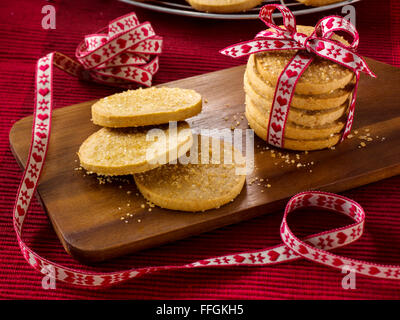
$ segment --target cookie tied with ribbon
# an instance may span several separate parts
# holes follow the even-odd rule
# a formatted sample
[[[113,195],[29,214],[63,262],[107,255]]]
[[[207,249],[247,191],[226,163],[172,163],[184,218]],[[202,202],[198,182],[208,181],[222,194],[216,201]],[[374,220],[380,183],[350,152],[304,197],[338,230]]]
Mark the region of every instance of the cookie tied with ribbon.
[[[140,23],[135,13],[133,12],[110,22],[108,26],[100,30],[94,34],[87,35],[84,39],[78,46],[75,54],[77,61],[65,55],[58,52],[54,52],[54,65],[66,72],[77,77],[109,85],[127,88],[132,88],[138,85],[151,86],[153,77],[159,69],[159,60],[158,56],[162,51],[163,39],[155,33],[150,22]]]
[[[259,136],[275,147],[299,150],[312,150],[326,148],[344,140],[350,132],[353,121],[357,89],[361,71],[372,77],[376,77],[361,56],[356,53],[359,42],[358,32],[350,22],[339,16],[329,16],[319,21],[315,27],[296,26],[294,14],[284,5],[266,5],[260,11],[260,18],[270,29],[258,33],[254,39],[235,44],[221,50],[221,54],[236,58],[250,55],[245,77],[246,105],[246,115],[250,124]],[[283,26],[274,25],[271,14],[278,9],[283,17]],[[351,44],[335,33],[344,31],[351,39]],[[289,114],[291,107],[293,111]]]

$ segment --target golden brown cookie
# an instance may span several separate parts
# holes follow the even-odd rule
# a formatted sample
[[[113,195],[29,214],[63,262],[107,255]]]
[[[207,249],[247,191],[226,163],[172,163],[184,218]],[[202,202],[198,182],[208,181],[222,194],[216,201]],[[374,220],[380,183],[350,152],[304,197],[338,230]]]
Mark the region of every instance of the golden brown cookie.
[[[285,128],[285,138],[289,138],[299,140],[305,140],[326,139],[340,132],[344,127],[344,121],[336,121],[332,123],[321,126],[310,127],[300,126],[288,121]],[[250,99],[246,96],[246,115],[250,115],[254,119],[256,119],[257,123],[267,130],[269,118],[264,115],[255,107]]]
[[[298,109],[292,106],[289,111],[288,117],[288,121],[296,124],[308,127],[321,126],[335,121],[342,117],[345,113],[348,107],[348,103],[336,108],[328,109],[321,111],[314,111],[304,110]],[[246,94],[251,101],[253,105],[257,108],[259,112],[263,114],[268,118],[271,109],[272,101],[265,98],[257,93],[248,82],[246,75],[245,74],[244,83],[244,87]]]
[[[168,164],[146,172],[134,175],[135,182],[139,190],[146,199],[159,206],[166,209],[195,212],[217,208],[233,200],[242,190],[245,180],[245,176],[243,170],[245,166],[245,160],[239,151],[234,148],[231,144],[216,139],[203,136],[198,136],[208,140],[208,147],[205,143],[203,149],[200,138],[198,144],[194,142],[193,146],[198,145],[197,152],[194,147],[190,150],[194,153],[193,159],[197,159],[198,165],[192,162],[182,161],[178,160],[178,164]],[[229,161],[224,161],[224,151],[236,155]],[[216,161],[200,161],[205,155],[211,160],[214,155]],[[213,143],[219,145],[219,153],[215,150],[218,148],[212,147]]]
[[[162,88],[152,87],[145,89],[129,90],[124,92],[115,94],[101,99],[92,105],[92,119],[95,124],[107,127],[131,127],[151,125],[167,123],[170,121],[180,121],[196,115],[201,112],[202,106],[202,99],[200,94],[193,90],[187,89],[160,87]]]
[[[228,13],[243,12],[255,7],[263,2],[263,0],[186,0],[193,8],[199,11],[202,11],[214,13]]]
[[[344,88],[340,88],[326,94],[312,95],[303,95],[295,93],[290,106],[300,109],[309,110],[320,110],[336,108],[344,104],[349,98],[354,87],[354,79]],[[249,83],[255,91],[267,99],[273,99],[275,89],[269,81],[262,79],[256,68],[255,64],[254,55],[251,55],[248,60],[245,76],[248,80]]]
[[[340,135],[336,134],[326,139],[306,140],[298,140],[287,138],[284,139],[283,144],[283,148],[291,150],[307,151],[318,150],[328,148],[333,146],[337,144],[340,139]],[[266,141],[267,139],[267,129],[258,124],[258,122],[249,114],[248,114],[246,109],[246,117],[249,123],[249,126],[253,129],[257,136]]]
[[[93,134],[84,141],[80,147],[78,153],[81,166],[90,172],[110,176],[132,174],[149,170],[164,164],[169,161],[174,160],[186,153],[190,148],[193,142],[193,139],[190,127],[187,122],[180,122],[176,127],[165,125],[155,128],[151,127],[129,128],[121,128],[115,129],[107,128],[103,128]]]
[[[311,6],[322,6],[330,4],[337,3],[342,1],[344,0],[295,0],[306,5]]]
[[[304,72],[297,83],[295,91],[297,94],[312,95],[329,93],[337,89],[343,88],[350,83],[354,76],[354,74],[351,70],[329,60],[316,56],[313,61]],[[281,73],[296,53],[298,50],[278,50],[259,53],[255,54],[255,63],[258,72],[264,80],[270,82],[274,88]],[[314,27],[306,26],[297,26],[297,31],[309,35],[313,32]],[[335,35],[331,38],[342,42],[346,42],[342,37]]]

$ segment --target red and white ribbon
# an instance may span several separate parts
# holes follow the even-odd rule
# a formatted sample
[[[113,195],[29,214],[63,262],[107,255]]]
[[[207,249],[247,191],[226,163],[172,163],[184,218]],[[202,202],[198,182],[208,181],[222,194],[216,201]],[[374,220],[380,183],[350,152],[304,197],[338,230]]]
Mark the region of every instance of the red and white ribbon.
[[[80,286],[93,287],[105,287],[117,284],[146,274],[171,270],[212,266],[217,267],[248,265],[263,266],[292,261],[303,258],[335,268],[342,268],[346,265],[361,274],[375,277],[391,279],[400,279],[400,266],[379,265],[338,256],[326,251],[349,244],[362,236],[365,217],[363,209],[358,203],[338,195],[315,191],[304,192],[296,195],[290,199],[286,207],[280,231],[283,243],[276,246],[255,251],[222,256],[203,260],[183,265],[176,265],[140,268],[108,273],[98,273],[86,272],[62,266],[52,262],[38,255],[23,241],[23,227],[33,195],[38,185],[40,176],[45,160],[49,143],[53,102],[53,66],[60,62],[55,60],[58,54],[53,52],[39,59],[36,66],[35,105],[32,132],[32,139],[25,170],[18,190],[13,212],[13,224],[21,251],[27,262],[35,269],[49,276],[49,270],[55,271],[50,274],[57,280]],[[291,231],[286,219],[295,209],[313,207],[331,210],[349,216],[355,222],[348,226],[312,235],[300,240]]]
[[[316,56],[333,61],[353,71],[357,77],[351,100],[345,128],[341,138],[342,142],[350,132],[353,122],[357,90],[360,73],[363,72],[370,76],[375,77],[374,73],[370,70],[363,58],[356,53],[359,42],[359,36],[357,31],[351,23],[342,17],[338,16],[328,16],[318,22],[314,31],[310,36],[297,32],[295,18],[292,12],[286,7],[282,5],[271,4],[263,7],[260,11],[259,17],[272,31],[262,31],[257,34],[255,39],[235,44],[221,50],[220,53],[234,58],[241,57],[260,52],[279,50],[299,50],[281,73],[278,79],[271,108],[268,125],[267,142],[274,146],[284,148],[284,134],[288,115],[295,88],[301,76]],[[340,31],[347,33],[353,41],[348,45],[339,42],[331,39],[334,33]],[[272,19],[272,14],[277,9],[282,13],[284,28],[275,25]]]
[[[59,68],[72,75],[80,78],[110,85],[131,88],[138,84],[151,87],[153,75],[159,70],[159,60],[158,55],[161,54],[163,41],[161,37],[157,36],[149,22],[140,23],[135,13],[130,13],[109,23],[108,27],[102,29],[94,34],[87,35],[84,39],[78,46],[75,54],[77,61],[63,54],[56,52],[54,54],[54,64]]]

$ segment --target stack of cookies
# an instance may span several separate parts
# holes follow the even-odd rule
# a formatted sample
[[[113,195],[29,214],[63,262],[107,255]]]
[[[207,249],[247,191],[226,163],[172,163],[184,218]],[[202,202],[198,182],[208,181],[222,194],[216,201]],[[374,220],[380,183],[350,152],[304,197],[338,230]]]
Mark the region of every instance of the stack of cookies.
[[[219,141],[209,144],[201,149],[200,136],[193,136],[189,124],[183,120],[202,112],[202,96],[193,90],[176,88],[149,88],[128,91],[110,96],[100,100],[92,106],[92,122],[103,127],[85,140],[80,147],[78,153],[81,166],[89,172],[107,176],[133,175],[138,188],[146,199],[157,205],[168,209],[188,211],[202,211],[218,207],[232,200],[240,193],[245,181],[245,174],[236,174],[245,164],[243,157],[232,145]],[[224,163],[224,159],[217,157],[226,153],[226,149],[230,150],[236,162]],[[205,163],[200,160],[206,158],[215,160],[216,156],[219,160]],[[220,147],[212,148],[217,143],[222,143]],[[214,154],[216,150],[220,151],[219,155]]]
[[[338,143],[345,125],[348,110],[355,81],[354,73],[350,70],[326,59],[316,57],[300,78],[297,84],[286,123],[284,139],[284,148],[294,150],[316,150],[331,147]],[[250,126],[258,136],[265,140],[267,139],[267,131],[271,107],[277,82],[280,74],[295,54],[295,50],[278,50],[254,54],[249,57],[244,78],[244,87],[246,95],[245,101],[246,105],[246,117]],[[314,27],[297,26],[297,31],[309,35],[313,32]],[[344,38],[334,35],[335,40],[345,42]]]

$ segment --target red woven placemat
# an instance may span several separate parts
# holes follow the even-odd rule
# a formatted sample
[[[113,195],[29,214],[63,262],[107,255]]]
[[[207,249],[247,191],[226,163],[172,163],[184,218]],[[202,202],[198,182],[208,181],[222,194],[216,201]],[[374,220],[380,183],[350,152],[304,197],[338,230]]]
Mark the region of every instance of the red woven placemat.
[[[31,268],[21,256],[12,227],[11,211],[21,172],[11,153],[8,142],[8,132],[15,121],[31,113],[33,108],[34,70],[36,59],[48,52],[56,50],[73,56],[75,48],[84,35],[95,31],[109,21],[130,11],[136,11],[141,21],[149,20],[158,34],[165,37],[165,47],[155,84],[225,68],[241,63],[218,54],[218,50],[229,44],[250,38],[263,27],[261,21],[216,21],[173,16],[142,10],[114,1],[85,1],[51,2],[56,7],[57,21],[56,30],[44,30],[41,26],[41,9],[47,2],[26,0],[17,2],[4,0],[0,4],[0,35],[2,45],[0,49],[0,224],[0,298],[142,298],[212,298],[238,299],[321,298],[400,298],[400,282],[357,277],[355,290],[343,290],[341,284],[343,273],[303,261],[271,267],[204,268],[150,275],[107,290],[88,290],[57,283],[57,290],[44,290],[41,286],[42,276]],[[137,266],[183,263],[222,254],[270,246],[280,242],[278,230],[283,212],[272,214],[167,245],[110,261],[95,267],[81,266],[85,269],[110,271]],[[400,176],[350,191],[343,194],[361,203],[367,213],[366,229],[360,241],[336,252],[351,257],[385,263],[400,264]],[[365,55],[400,67],[400,5],[392,1],[383,2],[364,0],[357,4],[357,25],[361,38],[360,52]],[[40,205],[34,200],[26,230],[27,240],[39,253],[54,261],[76,267],[80,265],[65,253]],[[55,105],[60,107],[108,95],[118,90],[91,83],[81,82],[60,72],[55,78]],[[344,218],[328,214],[315,220],[315,213],[304,212],[292,218],[299,234],[306,234],[345,224]],[[298,17],[298,24],[314,24],[327,12],[311,16]],[[332,10],[329,14],[341,12]]]

